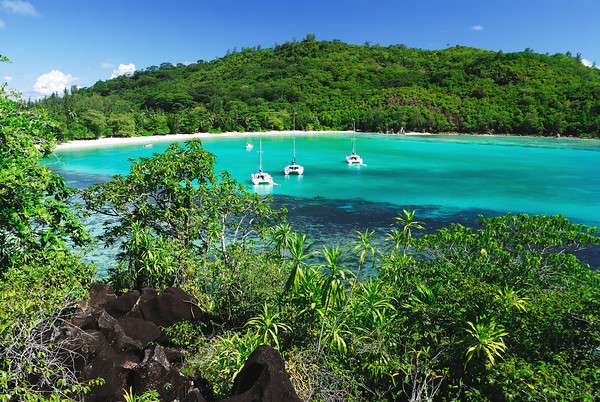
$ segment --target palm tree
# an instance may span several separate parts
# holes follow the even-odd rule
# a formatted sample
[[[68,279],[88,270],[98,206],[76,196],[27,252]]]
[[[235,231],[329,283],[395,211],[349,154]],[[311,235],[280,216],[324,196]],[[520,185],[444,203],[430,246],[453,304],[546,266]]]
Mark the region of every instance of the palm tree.
[[[271,236],[274,246],[276,252],[278,257],[282,257],[285,249],[288,244],[291,237],[293,233],[291,226],[288,224],[279,224],[271,229]]]
[[[401,230],[397,228],[392,228],[392,230],[386,235],[386,239],[391,242],[392,242],[393,246],[393,250],[392,250],[394,254],[399,250],[401,246],[404,242],[404,232]]]
[[[386,312],[395,310],[392,303],[393,299],[384,295],[383,283],[375,280],[365,283],[361,283],[358,287],[358,291],[357,296],[354,300],[354,304],[352,308],[357,316],[361,317],[362,326],[369,328],[374,328],[379,324],[384,322]]]
[[[375,232],[372,230],[366,229],[364,232],[356,231],[357,239],[357,243],[354,248],[354,251],[358,254],[359,260],[359,268],[357,273],[357,277],[360,277],[360,273],[368,257],[370,256],[372,260],[373,269],[376,263],[375,254],[375,248],[372,243]]]
[[[496,324],[494,320],[481,322],[478,317],[477,323],[467,322],[469,328],[466,330],[469,335],[468,346],[466,353],[466,358],[465,367],[474,356],[478,356],[483,353],[491,365],[495,364],[495,357],[502,357],[502,353],[506,351],[506,345],[503,338],[509,334],[502,325]]]
[[[246,327],[256,330],[256,335],[260,337],[262,343],[267,344],[272,344],[279,350],[279,333],[291,331],[291,327],[282,321],[280,312],[270,310],[266,303],[263,305],[263,311],[257,316],[252,318],[246,323]]]
[[[323,252],[323,256],[325,260],[323,267],[325,270],[325,276],[322,287],[323,291],[322,293],[323,303],[326,309],[330,305],[341,305],[345,299],[345,282],[353,275],[352,272],[343,267],[343,256],[340,247],[336,246],[331,248],[324,247]]]
[[[285,286],[285,291],[289,291],[292,287],[296,287],[298,282],[303,276],[303,268],[305,261],[314,255],[310,251],[311,244],[307,243],[307,236],[304,234],[293,233],[289,239],[287,247],[289,251],[292,265],[292,270]]]
[[[396,222],[401,225],[403,235],[403,239],[406,246],[412,245],[413,241],[413,230],[423,230],[424,228],[423,222],[415,220],[416,211],[409,211],[404,209],[403,214],[395,218]]]

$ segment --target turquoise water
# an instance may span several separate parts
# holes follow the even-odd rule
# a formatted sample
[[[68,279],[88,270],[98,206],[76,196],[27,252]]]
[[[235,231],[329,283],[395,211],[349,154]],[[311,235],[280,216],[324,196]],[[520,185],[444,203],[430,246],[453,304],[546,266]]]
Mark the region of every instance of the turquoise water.
[[[351,150],[351,142],[347,135],[296,136],[297,160],[306,167],[304,177],[286,177],[281,170],[291,159],[291,136],[263,137],[263,169],[271,173],[278,185],[269,190],[260,190],[279,196],[287,196],[288,203],[298,200],[328,202],[336,201],[338,209],[353,209],[356,202],[361,203],[366,214],[382,204],[391,209],[410,207],[420,209],[421,217],[458,216],[469,211],[481,211],[489,213],[524,212],[535,214],[562,214],[578,222],[600,226],[600,141],[521,137],[463,136],[389,136],[378,134],[358,134],[357,150],[367,165],[359,167],[348,167],[343,159]],[[64,174],[72,183],[82,188],[91,183],[104,180],[111,174],[127,174],[131,158],[149,156],[166,148],[167,143],[159,143],[148,149],[140,145],[100,148],[92,150],[58,151],[46,163]],[[258,137],[218,138],[203,139],[204,146],[216,155],[218,170],[226,169],[236,178],[252,188],[249,175],[258,167]],[[247,141],[256,145],[251,152],[244,150]],[[318,208],[312,208],[314,214]]]

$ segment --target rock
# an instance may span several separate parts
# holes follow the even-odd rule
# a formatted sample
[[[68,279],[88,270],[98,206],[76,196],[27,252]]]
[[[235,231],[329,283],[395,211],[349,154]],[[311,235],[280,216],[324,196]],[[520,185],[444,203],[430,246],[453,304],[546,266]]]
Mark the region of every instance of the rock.
[[[102,311],[98,320],[98,325],[113,347],[124,352],[138,352],[144,350],[144,343],[140,340],[129,337],[116,319],[108,314],[106,311]]]
[[[103,310],[105,305],[114,301],[118,298],[113,291],[111,286],[103,284],[93,284],[90,289],[88,298],[80,303],[80,308],[75,314],[72,320],[72,324],[84,329],[98,329],[94,315],[94,314]]]
[[[91,394],[86,397],[87,401],[97,402],[104,401],[120,401],[122,398],[123,390],[128,388],[129,372],[139,364],[140,360],[137,356],[130,354],[115,353],[110,347],[99,352],[84,368],[82,372],[82,377],[87,380],[98,378],[103,378],[105,382],[102,386],[95,388]]]
[[[254,351],[236,378],[232,390],[232,396],[222,402],[279,402],[283,401],[296,402],[301,402],[292,385],[289,376],[285,370],[285,364],[279,353],[273,348],[265,346],[261,346]]]
[[[161,329],[152,322],[143,320],[138,318],[128,317],[122,317],[117,320],[118,324],[123,330],[125,334],[130,338],[141,342],[143,348],[149,343],[155,341],[163,336]]]
[[[153,351],[147,350],[144,360],[134,369],[133,374],[132,383],[133,389],[140,393],[154,388],[161,395],[161,401],[168,401],[179,400],[187,396],[192,385],[191,380],[181,375],[178,369],[171,365],[164,350],[161,346],[156,346]]]
[[[137,304],[144,320],[150,321],[159,326],[166,327],[182,321],[190,321],[197,322],[205,320],[206,316],[197,306],[192,296],[177,288],[169,288],[155,297],[144,297],[144,290]]]
[[[88,299],[84,306],[83,310],[98,310],[103,308],[107,303],[115,301],[117,297],[110,285],[102,284],[93,284],[90,289]]]
[[[131,309],[127,314],[127,316],[137,318],[143,319],[144,318],[140,310],[140,305],[143,303],[158,297],[158,293],[154,289],[150,288],[142,288],[140,296]]]
[[[77,350],[84,355],[95,355],[106,349],[109,345],[108,341],[102,332],[98,330],[84,330],[76,328],[71,332],[70,337],[77,340],[78,344]]]
[[[134,290],[126,293],[120,296],[113,300],[106,302],[103,307],[109,314],[116,318],[119,318],[130,312],[140,297],[140,291]]]
[[[206,319],[206,315],[196,306],[192,296],[176,288],[170,288],[160,294],[149,288],[128,292],[118,297],[109,285],[95,285],[91,288],[89,298],[82,302],[71,323],[62,332],[79,353],[73,364],[79,377],[85,380],[101,378],[105,381],[103,385],[94,389],[85,399],[89,401],[121,401],[124,390],[131,388],[138,396],[150,389],[156,389],[161,396],[161,401],[172,401],[207,402],[202,393],[211,394],[210,384],[200,377],[192,379],[181,375],[179,371],[184,361],[183,355],[177,350],[161,346],[167,339],[159,325],[168,326],[184,320],[197,321]]]

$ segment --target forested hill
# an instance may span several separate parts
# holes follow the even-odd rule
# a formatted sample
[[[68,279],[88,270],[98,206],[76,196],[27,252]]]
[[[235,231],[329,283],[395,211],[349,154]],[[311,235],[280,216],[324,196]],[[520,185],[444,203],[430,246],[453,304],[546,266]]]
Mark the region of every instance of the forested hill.
[[[401,45],[385,47],[352,45],[337,41],[317,41],[309,37],[301,42],[292,42],[266,49],[254,48],[236,51],[216,60],[176,66],[166,63],[136,72],[133,76],[101,81],[89,88],[77,90],[62,97],[52,96],[40,102],[64,125],[64,139],[209,131],[249,131],[290,128],[295,113],[297,129],[349,129],[354,118],[358,129],[373,131],[397,131],[401,129],[434,132],[444,131],[556,135],[600,136],[600,70],[582,65],[577,57],[562,54],[544,55],[528,50],[516,53],[503,53],[464,47],[454,47],[437,51],[413,49]]]

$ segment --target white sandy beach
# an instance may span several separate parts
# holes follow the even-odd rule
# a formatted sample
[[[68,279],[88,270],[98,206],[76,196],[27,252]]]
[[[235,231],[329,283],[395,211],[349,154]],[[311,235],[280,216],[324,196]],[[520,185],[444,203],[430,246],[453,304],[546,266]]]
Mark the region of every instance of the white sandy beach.
[[[134,145],[143,145],[164,142],[175,142],[195,139],[216,138],[231,138],[238,137],[242,138],[247,137],[268,136],[303,135],[309,136],[348,133],[352,133],[352,131],[293,131],[288,131],[247,132],[239,132],[209,133],[202,132],[191,134],[178,134],[149,136],[129,137],[108,137],[90,140],[76,140],[58,144],[55,150],[75,150],[93,148]]]
[[[244,132],[235,132],[213,133],[200,132],[191,134],[175,134],[146,136],[124,137],[107,137],[98,139],[84,140],[75,140],[61,143],[56,146],[56,150],[72,150],[89,149],[105,147],[114,147],[132,145],[142,145],[165,142],[177,142],[195,139],[218,138],[233,138],[238,137],[242,138],[249,137],[299,135],[312,136],[338,134],[352,134],[352,131],[335,131],[331,130],[327,131],[289,131]],[[431,133],[417,132],[407,132],[404,134],[387,134],[394,135],[421,136],[432,135]],[[355,134],[374,134],[368,133],[358,132]]]
[[[237,137],[242,138],[264,136],[270,137],[292,135],[313,136],[337,134],[352,134],[352,131],[335,131],[331,130],[325,131],[295,131],[290,130],[286,131],[246,132],[235,132],[213,133],[200,132],[191,134],[174,134],[147,136],[123,137],[107,137],[98,139],[84,140],[76,140],[58,144],[55,150],[76,150],[133,145],[142,145],[166,142],[177,142],[195,139],[218,138],[233,138]],[[501,137],[512,136],[508,134],[468,134],[453,132],[434,133],[424,132],[407,132],[403,134],[395,133],[383,134],[385,133],[377,133],[387,136],[429,136],[434,135],[459,136],[470,136]],[[357,135],[367,134],[371,135],[376,133],[368,132],[356,132]],[[581,139],[573,137],[560,137],[561,140],[574,139]],[[526,137],[539,138],[544,136],[517,136],[520,137]],[[547,138],[557,138],[555,137],[544,137]]]

